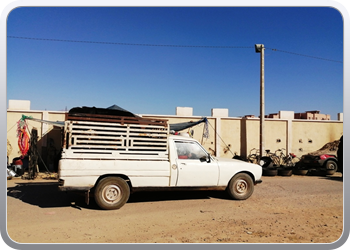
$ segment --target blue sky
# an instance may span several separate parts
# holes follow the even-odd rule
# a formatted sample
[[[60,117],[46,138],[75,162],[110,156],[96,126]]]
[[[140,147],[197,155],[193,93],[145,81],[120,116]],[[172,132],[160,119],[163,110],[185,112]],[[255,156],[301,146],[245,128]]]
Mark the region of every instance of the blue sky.
[[[254,44],[265,44],[265,114],[275,113],[281,110],[300,112],[315,110],[331,115],[331,119],[337,119],[337,113],[343,112],[343,20],[340,12],[333,8],[322,7],[118,7],[21,7],[10,12],[7,23],[7,100],[30,100],[32,110],[63,110],[81,106],[107,107],[115,104],[137,114],[155,114],[174,115],[176,107],[193,107],[193,115],[210,117],[212,108],[228,108],[230,116],[259,115],[260,93],[260,54],[255,53]],[[147,45],[179,45],[184,46],[146,46]],[[134,44],[140,45],[121,45],[121,43]]]

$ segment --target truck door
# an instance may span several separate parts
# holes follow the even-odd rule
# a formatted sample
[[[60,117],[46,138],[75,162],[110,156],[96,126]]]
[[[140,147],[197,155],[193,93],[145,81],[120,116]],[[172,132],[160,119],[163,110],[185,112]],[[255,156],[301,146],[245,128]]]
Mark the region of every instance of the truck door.
[[[208,158],[208,154],[203,148],[200,144],[194,141],[175,141],[175,144],[177,152],[177,158],[176,160],[178,172],[178,177],[177,181],[176,186],[188,187],[195,186],[217,186],[219,176],[218,163]]]

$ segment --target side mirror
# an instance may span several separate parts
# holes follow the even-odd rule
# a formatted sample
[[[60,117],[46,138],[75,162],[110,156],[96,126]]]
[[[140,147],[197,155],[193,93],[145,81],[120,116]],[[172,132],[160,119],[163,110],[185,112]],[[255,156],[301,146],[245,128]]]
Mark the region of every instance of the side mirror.
[[[210,156],[208,153],[207,155],[200,158],[201,163],[202,162],[205,162],[210,163]]]

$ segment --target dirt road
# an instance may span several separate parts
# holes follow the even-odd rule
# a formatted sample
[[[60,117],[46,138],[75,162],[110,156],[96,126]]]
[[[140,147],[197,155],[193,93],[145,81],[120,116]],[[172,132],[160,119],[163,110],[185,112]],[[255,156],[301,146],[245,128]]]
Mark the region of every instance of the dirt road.
[[[207,243],[239,243],[243,242],[256,243],[332,243],[341,237],[343,229],[343,180],[341,174],[325,177],[318,176],[263,177],[263,183],[255,187],[255,193],[246,201],[232,201],[224,192],[174,192],[134,193],[126,205],[119,210],[109,211],[100,210],[93,201],[89,206],[85,205],[84,197],[77,195],[69,196],[65,193],[57,192],[57,181],[37,179],[33,181],[17,179],[8,180],[7,203],[7,224],[8,234],[13,241],[23,243]]]

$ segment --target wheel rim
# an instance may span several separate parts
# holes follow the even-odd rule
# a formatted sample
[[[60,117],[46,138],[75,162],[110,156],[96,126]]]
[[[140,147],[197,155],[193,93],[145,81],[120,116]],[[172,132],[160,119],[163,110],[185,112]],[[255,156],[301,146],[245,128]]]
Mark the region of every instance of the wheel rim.
[[[259,164],[260,163],[259,165],[262,166],[266,163],[264,160],[260,160]]]
[[[328,170],[334,170],[335,168],[335,164],[334,163],[330,163],[328,166]]]
[[[243,194],[247,191],[248,187],[248,183],[244,180],[238,180],[235,187],[235,191],[239,194]]]
[[[103,195],[102,196],[104,201],[108,203],[112,204],[116,203],[120,201],[122,197],[122,191],[119,186],[115,185],[109,185],[105,187],[102,192]]]

